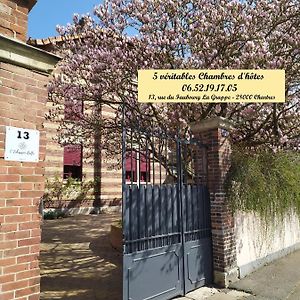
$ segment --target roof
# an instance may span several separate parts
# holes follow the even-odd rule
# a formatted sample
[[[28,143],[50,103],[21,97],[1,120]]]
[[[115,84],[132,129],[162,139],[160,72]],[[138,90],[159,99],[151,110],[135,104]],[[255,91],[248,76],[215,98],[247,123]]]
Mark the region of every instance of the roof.
[[[69,35],[71,36],[60,36],[50,37],[42,39],[34,39],[30,38],[27,40],[27,44],[34,47],[50,52],[60,54],[57,46],[59,46],[65,42],[68,41],[72,40],[76,40],[80,38],[80,37],[75,35],[73,36]]]
[[[80,37],[77,35],[72,35],[74,36],[68,35],[70,36],[58,36],[50,37],[42,39],[35,39],[29,38],[27,42],[29,45],[37,47],[50,45],[60,43],[66,41],[79,39]]]
[[[54,51],[55,45],[59,45],[58,46],[64,42],[74,40],[78,40],[83,39],[85,38],[80,35],[76,34],[77,35],[73,35],[55,36],[42,39],[32,39],[31,37],[27,40],[27,44],[32,46],[35,47],[46,50],[47,51]],[[130,42],[127,43],[131,44]]]

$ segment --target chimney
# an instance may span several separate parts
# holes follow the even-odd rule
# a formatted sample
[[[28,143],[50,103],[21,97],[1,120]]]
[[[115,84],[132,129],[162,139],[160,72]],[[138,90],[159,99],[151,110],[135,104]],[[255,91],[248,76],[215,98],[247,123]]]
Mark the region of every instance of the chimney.
[[[20,40],[26,42],[27,37],[28,21],[28,14],[34,5],[36,4],[37,0],[0,0],[0,34]]]

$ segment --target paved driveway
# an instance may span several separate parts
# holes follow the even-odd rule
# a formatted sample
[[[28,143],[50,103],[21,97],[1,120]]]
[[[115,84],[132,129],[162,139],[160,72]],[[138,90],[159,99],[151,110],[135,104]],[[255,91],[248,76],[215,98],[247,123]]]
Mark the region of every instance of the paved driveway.
[[[122,288],[122,255],[116,251],[110,246],[109,237],[110,224],[119,218],[119,215],[100,214],[102,215],[96,215],[78,216],[55,220],[44,220],[42,227],[42,239],[40,265],[41,269],[41,300],[53,300],[57,299],[76,300],[120,300]]]
[[[176,300],[242,300],[240,299],[249,300],[300,300],[300,249],[282,258],[272,262],[262,267],[240,280],[230,285],[230,289],[221,289],[204,287],[190,293],[184,297],[176,298]]]

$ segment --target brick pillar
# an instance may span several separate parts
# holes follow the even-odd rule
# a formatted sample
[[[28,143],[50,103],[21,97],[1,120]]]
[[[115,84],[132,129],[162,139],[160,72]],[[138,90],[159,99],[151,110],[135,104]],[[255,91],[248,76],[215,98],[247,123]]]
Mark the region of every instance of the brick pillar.
[[[46,134],[43,124],[46,110],[48,77],[59,58],[53,55],[29,46],[17,40],[0,34],[0,300],[39,300],[40,284],[39,255],[41,234],[40,225],[39,203],[44,190],[44,171],[46,144]],[[14,153],[21,151],[32,153],[31,149],[25,151],[28,145],[23,141],[20,133],[25,131],[24,139],[29,139],[29,134],[27,130],[34,130],[39,131],[39,154],[36,160],[25,162],[26,158],[5,157],[5,153]],[[13,137],[20,140],[9,144],[16,148],[9,148],[6,142],[6,133],[16,130]],[[12,2],[22,3],[24,1],[8,1],[0,0],[0,9]],[[18,149],[10,152],[7,149]],[[31,144],[38,145],[36,141]]]
[[[223,118],[218,117],[192,124],[191,128],[195,138],[199,139],[202,143],[208,146],[207,151],[207,182],[210,195],[211,209],[212,234],[213,254],[214,276],[214,282],[221,286],[228,286],[229,283],[237,280],[238,274],[236,263],[236,242],[234,228],[234,219],[227,202],[224,184],[226,176],[230,166],[231,146],[229,138],[229,131],[232,125]]]
[[[37,0],[0,0],[0,34],[14,38],[25,42],[27,36],[28,14],[29,12],[35,4]]]

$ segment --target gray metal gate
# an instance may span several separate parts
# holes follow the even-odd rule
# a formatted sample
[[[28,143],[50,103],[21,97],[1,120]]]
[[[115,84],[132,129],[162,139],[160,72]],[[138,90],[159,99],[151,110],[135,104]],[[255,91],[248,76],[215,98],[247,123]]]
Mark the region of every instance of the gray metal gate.
[[[203,176],[205,172],[195,171],[195,165],[205,167],[205,147],[194,141],[188,141],[181,139],[177,136],[171,137],[159,132],[150,132],[134,129],[123,133],[123,233],[124,237],[123,250],[123,300],[170,299],[178,295],[183,295],[196,288],[212,282],[212,254],[209,194]],[[203,153],[203,160],[199,163],[199,153]]]

